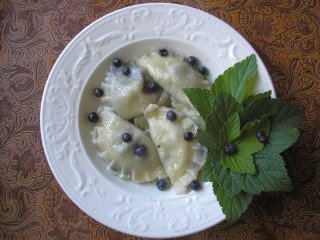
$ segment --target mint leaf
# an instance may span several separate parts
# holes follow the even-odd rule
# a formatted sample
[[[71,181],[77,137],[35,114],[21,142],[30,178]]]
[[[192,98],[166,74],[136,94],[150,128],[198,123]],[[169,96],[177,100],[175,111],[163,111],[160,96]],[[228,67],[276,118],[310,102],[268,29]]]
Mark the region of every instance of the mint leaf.
[[[246,96],[242,104],[243,104],[244,109],[245,108],[247,107],[254,102],[260,99],[269,98],[271,98],[271,95],[272,91],[270,90],[265,92],[252,95]]]
[[[210,104],[212,101],[214,96],[209,89],[191,88],[184,88],[183,90],[184,92],[187,96],[192,104],[197,110],[203,119],[206,119],[209,114],[210,114],[211,110],[211,104]]]
[[[242,191],[238,194],[232,197],[228,196],[225,192],[223,188],[221,188],[216,180],[215,179],[212,183],[213,187],[213,190],[221,207],[223,212],[226,216],[227,220],[232,223],[236,221],[247,208],[248,206],[251,202],[253,198],[253,195],[251,194],[246,193]]]
[[[201,130],[203,129],[198,129],[197,132],[197,137],[199,142],[204,146],[210,150],[210,149],[213,150],[215,149],[215,145],[217,144],[218,140],[218,136],[213,134],[213,133],[207,131]]]
[[[215,179],[215,175],[214,170],[212,164],[213,166],[213,162],[212,161],[208,159],[204,165],[202,169],[201,175],[202,177],[202,181],[205,182],[212,182],[212,179]]]
[[[212,87],[213,92],[217,90],[222,90],[231,95],[235,98],[237,102],[241,103],[246,96],[250,94],[255,78],[257,74],[257,67],[256,58],[254,54],[252,54],[245,59],[237,63],[233,66],[227,69],[223,74],[218,76],[214,83]]]
[[[255,154],[254,157],[255,164],[257,171],[257,175],[251,176],[253,175],[233,173],[230,169],[225,169],[216,162],[213,165],[215,172],[217,172],[217,179],[220,185],[223,186],[229,195],[235,194],[242,189],[247,192],[254,194],[258,194],[262,192],[271,191],[289,191],[292,187],[291,181],[287,174],[284,161],[279,154],[281,152],[278,146],[284,144],[282,138],[274,138],[279,134],[272,128],[269,138],[269,143],[267,143],[262,151]],[[264,115],[261,119],[260,124],[264,122],[268,115]],[[258,126],[259,124],[251,124],[258,120],[249,123],[245,126]],[[262,130],[267,134],[267,129]],[[301,111],[297,111],[298,117]],[[279,117],[277,123],[281,122]],[[244,128],[242,132],[247,132]],[[291,117],[296,116],[293,113]],[[276,126],[277,122],[272,124]],[[298,128],[298,125],[294,126]]]
[[[260,119],[256,119],[246,124],[243,128],[241,132],[241,138],[245,138],[252,135],[256,135],[258,131],[263,131],[263,133],[267,136],[269,135],[270,127],[269,115],[265,114]]]
[[[236,173],[231,171],[223,167],[219,161],[214,161],[212,165],[216,174],[216,178],[220,186],[222,186],[225,191],[229,196],[233,196],[243,190],[246,192],[256,195],[260,194],[261,192],[278,191],[289,191],[292,187],[291,179],[288,176],[284,161],[279,154],[273,152],[268,149],[264,149],[258,153],[254,155],[255,164],[257,171],[257,175],[241,174]]]
[[[304,118],[304,115],[302,111],[280,100],[273,100],[273,106],[271,110],[271,129],[269,138],[267,143],[262,151],[254,155],[256,165],[258,174],[254,177],[247,175],[242,177],[241,181],[242,189],[253,194],[258,194],[263,191],[288,191],[292,189],[292,184],[291,180],[288,176],[285,164],[280,154],[282,152],[293,144],[297,139],[299,135],[298,127],[301,125]]]
[[[207,160],[201,172],[203,181],[211,181],[218,200],[229,221],[235,221],[246,209],[254,194],[271,191],[289,191],[293,186],[288,174],[285,163],[280,154],[297,140],[299,133],[298,128],[301,124],[304,116],[301,111],[284,102],[271,98],[271,91],[266,92],[255,95],[250,95],[257,72],[257,65],[255,56],[251,55],[227,70],[216,79],[210,90],[206,89],[184,89],[190,101],[206,122],[206,130],[198,130],[197,135],[199,142],[208,148],[208,155]],[[230,142],[236,143],[238,151],[233,155],[227,155],[223,153],[223,147]],[[263,145],[257,140],[256,135],[258,131],[263,131],[268,141]]]
[[[304,113],[300,110],[283,101],[273,99],[273,107],[271,110],[271,129],[272,131],[269,138],[269,142],[270,148],[273,152],[280,153],[288,148],[296,141],[299,136],[299,126],[301,125],[304,118]]]
[[[228,143],[233,141],[240,136],[241,131],[240,130],[240,121],[239,114],[236,112],[228,119],[222,130],[222,134],[224,135],[225,140],[224,142]]]
[[[209,158],[210,154],[211,153],[209,151],[207,160],[208,162],[211,158],[212,166],[216,175],[216,179],[221,187],[223,188],[226,193],[227,194],[232,197],[233,196],[237,195],[242,189],[240,178],[241,175],[234,172],[230,171],[230,169],[226,169],[221,163],[219,154],[211,154],[213,157]]]
[[[221,130],[219,134],[219,141],[217,147],[222,150],[225,145],[231,142],[239,137],[241,132],[240,129],[240,120],[239,116],[237,112],[235,112],[226,122]]]
[[[239,112],[240,117],[242,126],[246,124],[254,119],[260,118],[262,116],[266,114],[269,114],[273,106],[274,105],[273,100],[270,95],[270,91],[254,96],[249,96],[245,101],[243,106],[244,110]]]
[[[255,164],[257,171],[257,175],[243,175],[234,173],[228,169],[223,168],[221,164],[220,165],[216,163],[213,165],[214,169],[217,173],[217,179],[220,185],[229,190],[228,194],[231,195],[237,193],[242,188],[243,190],[254,194],[258,194],[265,191],[289,191],[292,187],[291,181],[287,174],[284,162],[279,154],[280,153],[294,142],[297,136],[295,133],[299,132],[297,130],[303,119],[303,113],[299,110],[283,102],[278,102],[278,100],[274,100],[273,105],[272,113],[273,125],[269,138],[269,142],[262,151],[254,155]],[[260,120],[255,120],[247,124],[242,130],[241,137],[252,134],[253,129],[257,130],[259,128],[265,132],[268,135],[269,122],[267,121],[268,115],[264,115]],[[291,139],[289,143],[285,143],[287,138]],[[241,187],[238,186],[241,181]]]
[[[206,119],[206,131],[210,132],[216,136],[218,136],[221,130],[226,122],[234,113],[242,110],[242,108],[240,104],[235,101],[234,97],[231,96],[231,95],[221,91],[216,93],[216,97],[214,99],[211,104],[211,110],[210,114]]]
[[[240,122],[239,115],[235,112],[228,120],[225,124],[219,135],[219,142],[216,147],[220,148],[221,156],[221,162],[225,168],[229,168],[233,171],[242,174],[248,173],[249,174],[255,174],[256,172],[254,161],[253,154],[262,150],[263,148],[263,144],[259,142],[256,136],[257,131],[261,129],[269,130],[269,123],[268,116],[264,116],[260,120],[255,120],[245,125],[241,133],[240,138],[235,141],[234,140],[239,137],[240,133]],[[238,149],[236,154],[232,155],[225,154],[223,151],[223,147],[230,142],[234,142]]]
[[[255,155],[255,164],[258,170],[256,176],[246,175],[240,176],[240,180],[241,184],[243,190],[249,193],[256,194],[260,194],[261,192],[274,191],[288,191],[292,189],[292,185],[291,180],[288,176],[284,161],[280,155],[271,151],[270,147],[267,147]]]
[[[256,174],[256,170],[255,168],[253,154],[262,150],[263,148],[263,144],[258,141],[255,136],[251,136],[246,138],[237,144],[238,152],[234,155],[229,155],[222,153],[221,156],[221,161],[224,167],[229,168],[233,171],[242,174],[248,173],[249,174]]]
[[[261,192],[278,191],[288,191],[292,189],[292,185],[291,180],[288,176],[284,161],[279,154],[274,153],[265,149],[258,153],[254,155],[256,170],[257,168],[257,175],[241,174],[236,173],[231,171],[223,167],[219,161],[214,161],[212,165],[216,174],[216,178],[220,186],[222,186],[225,191],[229,196],[233,196],[237,194],[242,190],[249,193],[256,195],[260,194]]]

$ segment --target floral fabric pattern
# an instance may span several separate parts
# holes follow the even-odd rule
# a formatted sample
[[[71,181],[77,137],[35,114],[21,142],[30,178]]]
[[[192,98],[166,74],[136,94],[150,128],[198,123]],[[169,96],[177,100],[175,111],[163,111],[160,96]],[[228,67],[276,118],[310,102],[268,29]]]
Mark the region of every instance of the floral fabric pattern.
[[[115,239],[143,239],[118,232],[100,224],[82,212],[63,192],[54,178],[47,163],[41,142],[39,122],[40,108],[43,91],[49,72],[61,52],[74,36],[93,21],[117,9],[134,4],[159,1],[125,0],[96,0],[88,1],[54,0],[50,1],[24,0],[0,0],[0,239]],[[191,6],[208,12],[228,23],[238,31],[250,42],[260,55],[271,75],[278,97],[306,110],[306,119],[302,127],[300,141],[290,150],[290,157],[294,159],[297,177],[301,187],[300,198],[295,200],[290,194],[266,195],[255,198],[253,203],[242,217],[232,226],[225,222],[206,230],[181,239],[319,239],[320,235],[320,66],[320,0],[272,0],[211,1],[207,0],[176,0],[171,2]]]

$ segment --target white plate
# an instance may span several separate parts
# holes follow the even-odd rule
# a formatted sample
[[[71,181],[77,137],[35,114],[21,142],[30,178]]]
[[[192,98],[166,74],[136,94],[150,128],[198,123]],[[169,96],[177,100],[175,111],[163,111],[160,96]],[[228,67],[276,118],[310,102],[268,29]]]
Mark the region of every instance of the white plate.
[[[210,14],[186,6],[160,3],[136,5],[113,12],[97,20],[78,34],[65,49],[56,62],[49,76],[44,92],[41,109],[41,129],[42,141],[49,164],[55,177],[68,196],[86,213],[104,225],[128,234],[146,237],[163,238],[181,236],[194,233],[212,226],[225,219],[220,207],[213,194],[210,183],[205,183],[202,190],[181,196],[175,195],[171,190],[160,192],[155,188],[154,183],[141,185],[123,180],[107,172],[102,160],[96,158],[96,151],[88,140],[92,125],[86,121],[88,112],[95,110],[99,103],[92,95],[92,88],[99,85],[114,55],[126,59],[164,47],[181,54],[197,56],[209,69],[211,80],[230,66],[254,52],[258,58],[259,76],[256,91],[274,90],[270,77],[263,63],[249,43],[238,33],[228,25]]]

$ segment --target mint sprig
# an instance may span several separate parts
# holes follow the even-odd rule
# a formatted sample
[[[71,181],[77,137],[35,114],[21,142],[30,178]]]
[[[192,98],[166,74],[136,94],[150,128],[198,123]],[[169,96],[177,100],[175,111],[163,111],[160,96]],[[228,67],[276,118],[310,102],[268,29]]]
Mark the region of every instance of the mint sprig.
[[[299,135],[299,128],[304,118],[303,112],[283,101],[271,98],[271,91],[257,94],[253,94],[253,87],[257,74],[257,65],[255,55],[251,55],[227,70],[217,78],[211,88],[206,90],[189,88],[184,90],[190,101],[204,119],[206,123],[206,129],[199,129],[197,135],[199,142],[208,148],[208,156],[202,171],[202,181],[212,182],[213,190],[227,218],[231,222],[235,221],[244,212],[254,196],[263,192],[278,191],[290,191],[293,185],[286,169],[284,160],[280,154],[294,143]],[[231,142],[237,146],[237,152],[231,156],[223,151],[224,146]],[[255,135],[260,131],[267,137],[267,141],[261,144]]]
[[[229,94],[235,98],[237,102],[242,103],[245,97],[251,93],[252,93],[253,84],[257,74],[257,64],[255,55],[251,55],[242,61],[237,63],[232,67],[226,70],[223,74],[218,76],[212,88],[212,92],[218,90],[218,91],[222,90]]]

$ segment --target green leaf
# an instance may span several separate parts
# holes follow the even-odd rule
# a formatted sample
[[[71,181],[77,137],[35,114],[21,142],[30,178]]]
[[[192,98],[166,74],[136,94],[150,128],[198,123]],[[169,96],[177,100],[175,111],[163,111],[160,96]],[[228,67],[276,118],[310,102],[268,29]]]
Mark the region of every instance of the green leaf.
[[[213,190],[221,207],[223,212],[226,216],[227,220],[231,223],[236,221],[247,208],[248,206],[251,202],[253,198],[253,195],[251,194],[246,193],[242,191],[238,194],[232,197],[226,194],[223,188],[221,188],[216,180],[215,179],[212,183],[213,187]]]
[[[255,164],[258,170],[258,174],[254,176],[249,175],[245,175],[241,176],[241,180],[242,189],[245,191],[256,195],[262,192],[275,191],[288,191],[292,189],[292,184],[291,180],[288,176],[284,161],[280,155],[270,150],[270,147],[266,147],[265,149],[255,155]]]
[[[278,191],[288,191],[292,189],[292,185],[291,180],[288,176],[285,166],[284,162],[279,154],[276,154],[267,150],[263,150],[255,155],[255,163],[257,170],[257,175],[239,174],[231,171],[223,167],[219,160],[219,158],[214,161],[212,165],[216,174],[216,180],[219,184],[224,189],[225,193],[231,197],[236,195],[243,190],[246,192],[256,195],[260,194],[261,192]]]
[[[269,136],[270,126],[269,115],[265,114],[260,119],[256,119],[246,124],[243,128],[241,132],[241,137],[242,139],[247,137],[253,135],[255,136],[258,131],[263,131],[266,136]]]
[[[219,135],[219,141],[216,147],[220,148],[221,156],[221,162],[225,168],[229,168],[233,171],[242,174],[248,173],[249,174],[255,174],[256,172],[254,161],[253,154],[262,150],[263,148],[263,144],[259,142],[255,135],[257,131],[263,128],[268,130],[269,124],[268,116],[263,116],[260,120],[255,120],[247,124],[243,129],[241,133],[241,137],[234,142],[236,145],[238,150],[236,154],[232,155],[228,155],[223,152],[223,147],[227,144],[239,137],[240,129],[239,115],[236,113],[230,117],[223,128]]]
[[[242,108],[240,104],[238,104],[232,96],[224,92],[221,91],[216,93],[216,97],[212,102],[212,106],[210,115],[206,118],[206,131],[211,132],[216,136],[218,136],[220,131],[224,126],[224,125],[227,121],[234,113],[242,110]]]
[[[271,90],[261,93],[250,95],[245,97],[245,98],[242,104],[243,104],[244,109],[245,108],[247,107],[254,102],[260,99],[269,98],[271,98],[271,95],[272,91]]]
[[[254,155],[255,164],[257,171],[257,175],[241,174],[236,173],[231,171],[223,167],[219,160],[214,161],[212,165],[216,174],[216,178],[220,186],[222,186],[225,191],[229,196],[233,196],[243,190],[246,192],[256,195],[260,194],[261,192],[278,191],[289,191],[292,187],[291,179],[288,176],[286,168],[284,162],[279,154],[274,153],[268,149],[265,149]]]
[[[266,114],[269,114],[273,106],[273,100],[270,95],[270,92],[271,91],[256,95],[256,97],[250,96],[246,99],[244,104],[243,106],[243,110],[239,112],[240,117],[241,121],[241,125],[243,126],[254,119],[260,118],[261,117]]]
[[[237,112],[235,112],[225,123],[223,127],[220,131],[218,141],[216,146],[220,149],[222,150],[225,145],[233,141],[239,137],[241,132],[240,129],[240,120],[239,116]]]
[[[230,171],[230,169],[226,169],[221,163],[219,154],[213,154],[209,152],[208,155],[208,160],[211,159],[212,165],[213,168],[216,175],[216,179],[221,187],[223,188],[226,193],[227,194],[232,197],[233,196],[237,195],[242,189],[240,178],[241,175],[234,172]],[[212,157],[210,159],[210,153]]]
[[[263,148],[263,144],[258,141],[255,136],[251,136],[246,138],[242,141],[237,144],[238,151],[237,153],[233,155],[229,155],[222,153],[221,156],[221,161],[224,167],[229,168],[233,171],[242,174],[256,174],[256,169],[254,163],[254,159],[252,155],[257,152],[261,151]]]
[[[298,129],[302,123],[304,118],[304,113],[300,110],[283,101],[273,99],[273,107],[271,110],[271,133],[269,137],[269,142],[270,148],[273,152],[277,153],[281,153],[292,145],[298,138],[300,133]]]
[[[301,111],[284,102],[271,98],[271,91],[250,96],[254,80],[257,74],[257,65],[255,56],[251,55],[227,70],[217,78],[210,90],[206,89],[183,89],[190,101],[206,122],[206,130],[198,130],[197,135],[199,142],[208,148],[208,157],[201,173],[203,181],[211,181],[218,200],[229,221],[235,221],[245,210],[251,201],[254,194],[271,191],[289,191],[293,186],[287,172],[286,166],[280,154],[295,142],[299,134],[299,129],[304,117]],[[237,145],[238,151],[235,155],[227,155],[223,153],[223,146],[231,141]],[[259,131],[263,131],[268,137],[267,143],[263,146],[257,139],[255,134]]]
[[[238,138],[239,137],[241,132],[240,129],[240,121],[239,114],[236,112],[230,117],[224,126],[222,133],[225,134],[225,138],[227,143],[231,142]]]
[[[298,129],[304,119],[304,115],[302,111],[280,100],[273,100],[273,106],[271,112],[271,129],[268,141],[263,150],[254,155],[255,162],[258,174],[253,177],[248,175],[242,176],[241,181],[242,189],[253,194],[258,194],[264,191],[288,191],[292,189],[292,184],[291,180],[288,176],[285,164],[280,154],[282,152],[293,144],[299,136],[299,131]]]
[[[209,89],[191,88],[184,88],[183,90],[184,92],[187,96],[192,104],[197,110],[201,116],[202,118],[206,119],[209,114],[210,114],[211,110],[211,103],[213,100],[214,96]]]
[[[286,129],[290,124],[294,132],[301,122],[301,111],[299,110],[283,112],[288,108],[286,106],[285,108],[277,106],[277,111],[274,110],[274,119],[277,115],[276,121],[272,123],[273,126],[270,133],[269,140],[262,151],[255,154],[254,157],[255,164],[257,171],[257,175],[251,176],[253,175],[245,174],[245,175],[233,173],[228,169],[221,168],[219,174],[217,174],[217,179],[221,185],[228,187],[233,189],[230,193],[236,193],[235,189],[239,190],[238,184],[241,182],[241,189],[252,194],[258,194],[262,192],[273,191],[288,191],[292,189],[292,185],[291,180],[288,176],[284,161],[279,154],[284,150],[283,146],[287,146],[285,142],[287,140],[283,136],[287,135],[291,140],[288,145],[293,144],[291,137],[291,131],[286,131],[290,128]],[[251,124],[257,121],[256,120],[246,125],[251,127],[259,125]],[[288,116],[295,123],[293,124],[284,116]],[[280,127],[277,126],[280,124],[286,130],[282,131]],[[266,115],[261,119],[260,123],[264,122]],[[218,164],[214,164],[215,172]],[[278,137],[280,132],[282,137]],[[284,120],[285,127],[282,125]],[[233,183],[229,183],[232,179]],[[243,135],[245,135],[243,128]],[[264,130],[266,134],[268,132]]]
[[[205,182],[212,182],[213,179],[215,179],[215,175],[214,170],[212,164],[212,162],[210,161],[206,161],[206,162],[203,167],[202,170],[202,181]]]
[[[197,137],[199,142],[204,146],[210,150],[211,149],[215,149],[215,145],[217,144],[218,140],[218,136],[214,135],[210,132],[202,130],[203,129],[198,129],[197,132]]]
[[[256,58],[254,54],[252,54],[245,59],[237,63],[233,66],[227,69],[223,74],[218,76],[214,83],[212,87],[213,92],[217,90],[223,90],[227,93],[231,95],[235,98],[237,102],[242,103],[245,97],[251,93],[253,84],[257,74],[257,67]]]

